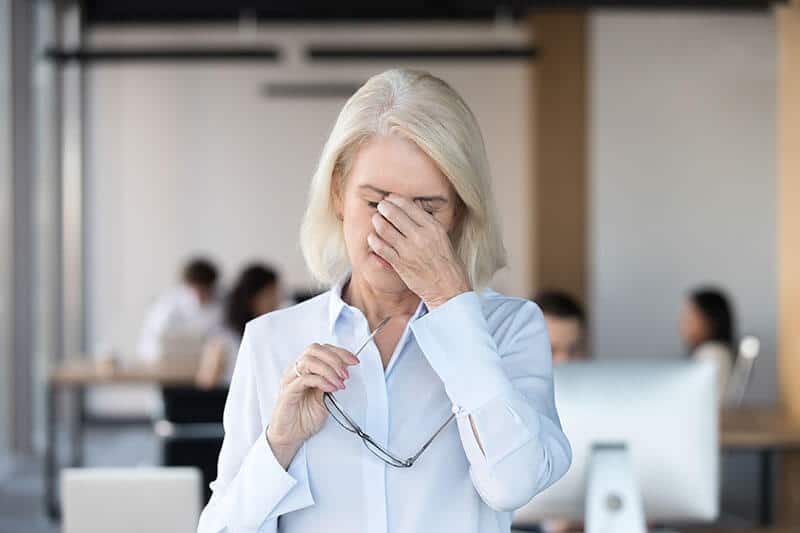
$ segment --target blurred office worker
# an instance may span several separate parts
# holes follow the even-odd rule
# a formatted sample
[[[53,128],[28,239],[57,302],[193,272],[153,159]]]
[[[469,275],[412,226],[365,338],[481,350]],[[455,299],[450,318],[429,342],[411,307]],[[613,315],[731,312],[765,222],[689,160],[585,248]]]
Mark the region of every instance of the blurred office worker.
[[[714,360],[718,366],[718,387],[720,403],[724,401],[728,382],[731,375],[735,357],[735,321],[732,307],[723,291],[711,288],[702,288],[691,292],[684,304],[679,323],[680,335],[692,358]]]
[[[301,244],[309,270],[330,289],[317,297],[253,320],[246,326],[224,413],[225,433],[211,499],[200,518],[199,531],[305,532],[319,530],[353,533],[424,531],[471,533],[509,532],[512,512],[562,476],[571,462],[571,449],[561,427],[554,401],[551,360],[542,312],[531,301],[504,296],[485,287],[494,273],[506,262],[489,183],[488,161],[476,119],[460,96],[442,80],[419,71],[391,70],[370,78],[345,104],[325,146],[311,185],[309,202],[301,230]]]
[[[147,313],[140,336],[137,350],[140,357],[149,361],[154,361],[173,351],[200,350],[209,337],[220,328],[222,314],[222,308],[216,290],[218,275],[217,269],[209,260],[202,258],[194,258],[184,268],[182,274],[182,283],[160,296]]]
[[[259,264],[251,264],[242,271],[226,299],[223,324],[219,332],[213,335],[204,351],[196,378],[198,386],[206,388],[229,385],[246,323],[257,317],[278,309],[281,299],[281,293],[278,275],[270,266]]]
[[[557,364],[572,360],[586,359],[586,317],[581,305],[567,293],[562,291],[550,290],[540,292],[533,299],[543,312],[550,341],[553,362]]]
[[[579,303],[565,291],[555,290],[547,290],[537,293],[533,300],[540,308],[544,316],[554,364],[562,364],[567,362],[587,359],[586,348],[586,333],[587,329],[585,312]],[[584,527],[580,523],[559,519],[549,519],[539,524],[539,530],[543,533],[564,533],[572,531],[582,531]]]

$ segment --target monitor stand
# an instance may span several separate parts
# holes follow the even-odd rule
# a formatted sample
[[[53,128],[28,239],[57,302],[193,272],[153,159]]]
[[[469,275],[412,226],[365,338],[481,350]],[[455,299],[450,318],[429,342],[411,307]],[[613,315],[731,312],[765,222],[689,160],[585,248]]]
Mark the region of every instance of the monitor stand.
[[[629,452],[625,443],[596,443],[592,450],[588,477],[585,516],[586,522],[586,533],[646,533],[647,529],[641,496],[633,470]]]

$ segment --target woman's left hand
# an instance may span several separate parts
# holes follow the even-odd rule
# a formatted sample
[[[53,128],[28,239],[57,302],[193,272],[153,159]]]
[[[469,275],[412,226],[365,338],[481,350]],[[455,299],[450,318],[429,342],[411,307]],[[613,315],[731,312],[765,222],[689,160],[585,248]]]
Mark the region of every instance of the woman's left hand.
[[[368,235],[368,242],[372,250],[390,264],[410,290],[417,294],[430,309],[441,305],[456,295],[472,290],[464,269],[452,246],[447,230],[435,217],[407,198],[392,194],[383,199],[378,205],[378,212],[372,218],[374,231]]]

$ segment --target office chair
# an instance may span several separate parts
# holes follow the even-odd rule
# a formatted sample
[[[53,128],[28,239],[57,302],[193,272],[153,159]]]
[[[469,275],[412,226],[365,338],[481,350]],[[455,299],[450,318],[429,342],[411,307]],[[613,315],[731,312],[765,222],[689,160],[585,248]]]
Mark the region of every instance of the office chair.
[[[204,503],[209,500],[211,492],[208,484],[217,477],[217,461],[224,435],[222,420],[228,389],[224,387],[205,390],[187,386],[162,388],[163,416],[154,423],[154,431],[161,441],[161,455],[162,465],[171,467],[184,466],[197,467],[202,474]]]

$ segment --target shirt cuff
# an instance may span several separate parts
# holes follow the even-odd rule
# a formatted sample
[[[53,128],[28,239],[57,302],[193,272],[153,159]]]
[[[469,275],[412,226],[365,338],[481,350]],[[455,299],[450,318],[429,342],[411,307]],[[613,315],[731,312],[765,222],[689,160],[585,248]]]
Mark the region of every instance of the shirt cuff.
[[[531,441],[539,431],[539,424],[538,417],[533,413],[526,421],[514,407],[515,404],[524,410],[525,406],[506,397],[497,397],[473,412],[471,417],[477,430],[473,431],[469,416],[458,417],[458,427],[468,460],[473,466],[480,465],[487,467],[492,467]],[[476,432],[480,437],[480,445],[477,441]]]
[[[494,339],[490,333],[478,294],[472,291],[459,294],[415,321],[411,325],[411,329],[419,346],[434,370],[443,381],[447,394],[454,404],[470,413],[499,395],[511,396],[513,388],[501,365],[501,359]]]
[[[242,528],[249,530],[257,530],[263,523],[279,516],[314,504],[308,480],[308,468],[305,448],[305,444],[299,449],[286,471],[277,460],[263,432],[258,440],[251,448],[241,466],[239,473],[242,478],[237,480],[236,489],[226,494],[226,504],[233,521],[238,522]]]

